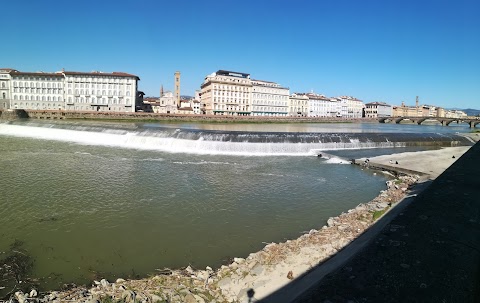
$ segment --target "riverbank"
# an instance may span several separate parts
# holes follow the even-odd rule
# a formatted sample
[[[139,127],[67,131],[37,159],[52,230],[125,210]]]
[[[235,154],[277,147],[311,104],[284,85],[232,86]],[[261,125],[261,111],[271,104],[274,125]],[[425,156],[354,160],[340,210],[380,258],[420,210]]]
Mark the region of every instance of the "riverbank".
[[[479,222],[480,206],[480,172],[478,165],[480,158],[480,142],[473,147],[437,178],[400,213],[380,230],[379,236],[351,259],[322,279],[317,279],[310,289],[303,292],[301,296],[287,302],[305,303],[322,302],[480,302],[480,226]],[[280,299],[272,302],[282,302]]]
[[[122,300],[126,302],[192,302],[247,302],[250,288],[255,290],[254,299],[259,299],[282,287],[297,277],[307,272],[319,263],[333,255],[347,245],[372,225],[379,217],[404,196],[408,188],[416,182],[417,178],[413,176],[402,176],[387,183],[387,189],[376,198],[368,203],[362,204],[338,216],[328,219],[327,225],[318,230],[311,230],[297,239],[284,242],[267,244],[261,251],[251,254],[246,258],[234,258],[232,263],[215,271],[208,267],[204,270],[196,270],[189,267],[178,270],[163,269],[158,272],[162,273],[147,279],[125,281],[121,278],[113,283],[105,280],[96,281],[91,288],[77,287],[65,291],[53,292],[37,297],[35,291],[27,294],[18,292],[14,295],[20,303],[28,301],[51,302],[92,302],[114,300]]]
[[[56,302],[68,301],[73,302],[121,300],[141,302],[147,300],[151,302],[248,302],[249,289],[254,289],[254,298],[259,299],[282,287],[338,252],[370,227],[373,223],[406,195],[409,189],[418,180],[418,176],[400,176],[387,182],[387,189],[370,202],[362,204],[336,217],[328,219],[327,224],[319,230],[312,230],[297,239],[279,243],[272,243],[265,246],[261,251],[251,254],[245,259],[235,258],[232,263],[215,270],[208,267],[204,270],[197,270],[190,267],[177,270],[160,270],[158,275],[146,279],[125,281],[120,279],[112,283],[105,280],[98,281],[91,287],[75,287],[66,291],[54,292],[39,296],[29,290],[29,301]],[[414,153],[416,159],[430,159],[433,155],[423,152]],[[446,148],[439,151],[438,157],[453,153],[451,149]],[[19,301],[25,301],[27,296],[18,292],[16,296]],[[404,163],[400,161],[398,167]]]

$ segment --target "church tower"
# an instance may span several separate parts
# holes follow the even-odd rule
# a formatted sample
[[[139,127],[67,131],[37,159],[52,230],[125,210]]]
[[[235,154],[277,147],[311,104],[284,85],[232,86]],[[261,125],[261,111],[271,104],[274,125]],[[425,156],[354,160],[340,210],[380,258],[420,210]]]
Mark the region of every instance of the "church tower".
[[[175,73],[175,80],[174,84],[175,86],[175,90],[174,88],[175,96],[174,94],[177,104],[177,108],[180,108],[180,73],[181,72],[177,71]]]

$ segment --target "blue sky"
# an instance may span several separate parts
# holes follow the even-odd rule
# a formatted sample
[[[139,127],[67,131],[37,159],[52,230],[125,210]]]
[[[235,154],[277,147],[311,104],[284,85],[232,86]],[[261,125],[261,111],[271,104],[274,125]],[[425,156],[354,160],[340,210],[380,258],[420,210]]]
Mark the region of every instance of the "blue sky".
[[[140,76],[139,89],[150,95],[158,96],[161,83],[167,89],[173,89],[173,74],[178,69],[182,75],[182,94],[191,95],[199,88],[206,75],[221,69],[250,73],[252,78],[274,81],[290,88],[290,92],[318,92],[328,96],[349,95],[355,96],[367,102],[382,101],[397,105],[404,101],[408,104],[414,104],[415,96],[419,95],[421,104],[432,104],[445,107],[480,108],[480,0],[445,1],[441,0],[366,0],[362,1],[280,0],[244,0],[240,1],[220,0],[185,1],[124,0],[40,1],[2,1],[2,17],[0,67],[8,67],[23,71],[57,71],[62,69],[80,71],[124,71]]]

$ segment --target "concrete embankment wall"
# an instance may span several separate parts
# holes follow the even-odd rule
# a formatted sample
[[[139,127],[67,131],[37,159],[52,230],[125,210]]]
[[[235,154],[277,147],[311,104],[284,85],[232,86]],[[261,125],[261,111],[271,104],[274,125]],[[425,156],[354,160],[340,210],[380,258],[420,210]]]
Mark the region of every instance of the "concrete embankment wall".
[[[250,123],[259,122],[275,122],[284,123],[301,122],[305,123],[326,122],[374,122],[379,123],[374,119],[368,119],[362,118],[358,119],[346,118],[324,118],[302,117],[271,117],[237,116],[205,115],[164,114],[139,112],[131,113],[109,112],[88,112],[66,111],[42,110],[24,110],[28,117],[34,119],[74,119],[103,120],[125,120],[152,121],[156,120],[161,121],[191,121],[226,122],[246,122]]]
[[[0,120],[13,120],[17,119],[28,118],[29,117],[27,112],[24,110],[20,110],[17,109],[13,110],[0,110]]]

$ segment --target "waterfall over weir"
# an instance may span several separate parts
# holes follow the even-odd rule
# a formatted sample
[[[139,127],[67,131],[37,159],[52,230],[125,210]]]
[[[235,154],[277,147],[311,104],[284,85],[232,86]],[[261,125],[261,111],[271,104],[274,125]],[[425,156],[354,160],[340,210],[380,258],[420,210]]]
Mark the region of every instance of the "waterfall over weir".
[[[174,128],[145,128],[132,125],[130,127],[109,125],[105,126],[93,126],[77,124],[62,124],[20,123],[0,123],[0,135],[4,135],[71,142],[89,145],[112,146],[123,148],[154,150],[173,153],[211,154],[263,156],[271,156],[282,155],[297,156],[316,155],[323,150],[406,147],[411,146],[446,146],[471,145],[470,141],[464,137],[454,134],[426,133],[314,133],[250,132],[199,130],[193,130]]]

